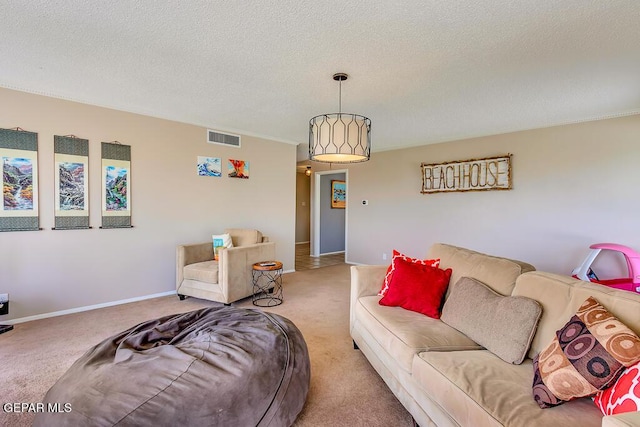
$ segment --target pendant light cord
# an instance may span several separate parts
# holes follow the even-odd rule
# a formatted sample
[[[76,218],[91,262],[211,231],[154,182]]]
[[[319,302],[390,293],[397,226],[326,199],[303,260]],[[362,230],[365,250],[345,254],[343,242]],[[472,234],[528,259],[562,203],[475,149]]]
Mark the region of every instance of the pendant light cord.
[[[342,80],[343,79],[339,80],[339,113],[341,113],[341,92]]]

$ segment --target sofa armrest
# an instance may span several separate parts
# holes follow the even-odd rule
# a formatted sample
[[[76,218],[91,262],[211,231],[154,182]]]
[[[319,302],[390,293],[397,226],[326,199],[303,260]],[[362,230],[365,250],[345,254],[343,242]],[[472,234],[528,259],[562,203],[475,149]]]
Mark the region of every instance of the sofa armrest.
[[[352,328],[354,324],[354,311],[355,305],[358,299],[363,296],[370,296],[377,295],[381,288],[388,266],[384,265],[360,265],[356,266],[351,266],[351,283],[350,306],[350,327]]]
[[[219,254],[219,282],[223,294],[228,296],[229,301],[234,301],[252,294],[253,285],[252,282],[252,264],[263,261],[275,260],[276,254],[276,246],[275,242],[267,242],[222,249]]]
[[[362,296],[366,296],[377,295],[381,288],[388,266],[384,265],[359,265],[357,266],[351,266],[351,291],[352,299],[356,299]]]
[[[630,412],[626,413],[618,414],[616,415],[604,416],[602,420],[602,427],[640,427],[640,412]]]
[[[206,243],[201,243],[181,245],[177,246],[176,253],[176,288],[179,288],[184,278],[183,275],[183,268],[187,265],[210,260],[214,258],[212,242],[204,242]]]

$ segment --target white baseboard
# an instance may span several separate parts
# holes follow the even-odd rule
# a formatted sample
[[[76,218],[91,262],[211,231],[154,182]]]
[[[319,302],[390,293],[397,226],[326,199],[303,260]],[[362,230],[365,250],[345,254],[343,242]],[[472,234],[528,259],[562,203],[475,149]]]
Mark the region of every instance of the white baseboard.
[[[155,298],[172,295],[176,295],[176,290],[137,297],[121,300],[80,307],[35,315],[0,322],[3,324],[16,324],[53,317],[82,312],[102,308],[129,303]],[[282,271],[282,274],[293,273],[297,270],[294,269]]]
[[[16,324],[36,320],[59,316],[69,314],[87,311],[102,308],[123,304],[171,295],[176,295],[176,290],[148,295],[104,303],[81,307],[41,314],[4,321],[1,323],[8,324]]]
[[[330,255],[340,254],[344,254],[346,252],[344,251],[335,251],[337,252],[332,252],[322,253],[318,255],[314,256],[316,257],[320,257]]]

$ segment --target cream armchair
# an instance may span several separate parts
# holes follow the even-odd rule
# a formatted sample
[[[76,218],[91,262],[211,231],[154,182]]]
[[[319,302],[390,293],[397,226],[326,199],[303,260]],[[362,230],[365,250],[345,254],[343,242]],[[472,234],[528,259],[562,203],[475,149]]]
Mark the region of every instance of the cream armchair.
[[[262,235],[261,231],[250,229],[228,229],[224,232],[230,234],[233,242],[233,247],[220,250],[218,260],[214,260],[213,242],[182,245],[177,247],[176,256],[176,277],[177,293],[181,300],[188,296],[220,302],[228,305],[233,302],[249,296],[253,295],[252,274],[252,264],[262,261],[275,259],[275,242],[269,242],[268,237]]]

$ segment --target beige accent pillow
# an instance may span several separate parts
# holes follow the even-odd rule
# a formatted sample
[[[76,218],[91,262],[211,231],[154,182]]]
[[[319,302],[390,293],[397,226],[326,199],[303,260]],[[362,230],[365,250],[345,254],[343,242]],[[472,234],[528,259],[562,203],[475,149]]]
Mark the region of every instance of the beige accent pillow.
[[[531,298],[516,296],[503,296],[497,293],[481,282],[469,277],[461,277],[451,288],[451,292],[443,307],[441,320],[461,332],[505,361],[514,364],[520,364],[524,360],[536,330],[542,311],[540,304]]]

